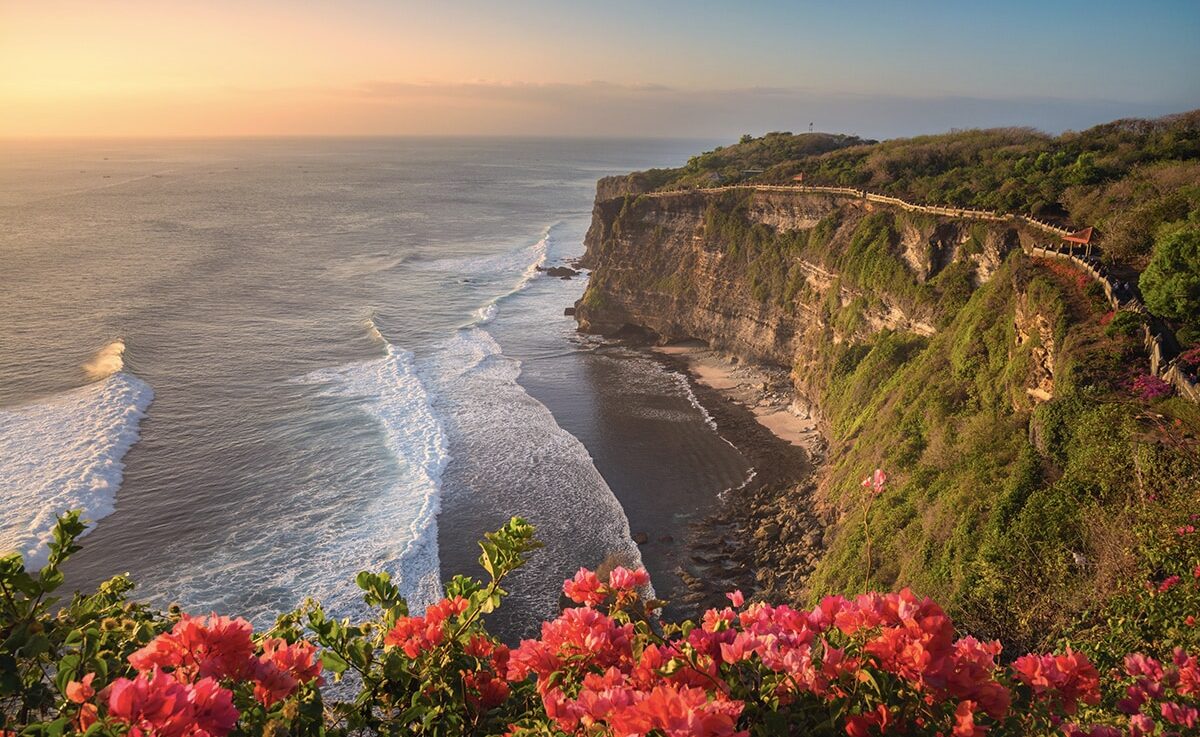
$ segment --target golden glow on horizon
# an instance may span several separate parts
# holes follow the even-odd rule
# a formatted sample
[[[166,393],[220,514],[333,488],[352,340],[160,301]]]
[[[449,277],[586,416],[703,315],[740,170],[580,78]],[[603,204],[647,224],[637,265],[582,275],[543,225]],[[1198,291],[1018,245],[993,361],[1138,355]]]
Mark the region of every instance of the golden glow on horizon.
[[[903,4],[747,3],[744,7],[612,0],[605,4],[522,0],[500,5],[480,0],[436,4],[415,0],[0,0],[0,137],[454,134],[736,136],[742,132],[791,129],[816,119],[818,127],[874,135],[988,125],[1032,125],[1061,130],[1119,117],[1156,115],[1195,107],[1197,84],[1189,54],[1156,38],[1097,57],[1074,54],[1073,47],[1028,35],[1057,33],[1053,24],[1031,24],[1022,8],[1001,4],[913,14]],[[955,32],[936,44],[910,43],[931,24],[952,21],[976,32]],[[1154,33],[1186,37],[1187,24],[1158,24]],[[1006,35],[992,33],[997,21],[1024,47],[1015,55]]]
[[[492,38],[486,45],[469,26],[456,27],[452,16],[437,19],[451,34],[432,34],[428,24],[373,30],[359,17],[356,25],[330,8],[323,12],[302,4],[255,8],[220,3],[172,4],[139,0],[10,3],[0,2],[0,136],[248,135],[282,133],[466,132],[497,105],[484,100],[446,100],[439,88],[477,78],[479,69],[499,70],[496,58],[505,58],[505,71],[546,73],[515,44]],[[383,96],[371,90],[375,80],[404,80],[417,86]],[[535,82],[548,81],[533,75],[520,77]]]

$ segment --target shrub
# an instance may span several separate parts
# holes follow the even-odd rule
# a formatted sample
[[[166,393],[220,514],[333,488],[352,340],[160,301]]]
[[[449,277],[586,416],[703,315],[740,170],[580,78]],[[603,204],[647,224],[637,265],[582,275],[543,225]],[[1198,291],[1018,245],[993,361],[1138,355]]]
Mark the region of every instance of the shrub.
[[[356,580],[374,617],[362,623],[331,619],[315,601],[281,616],[271,629],[256,635],[246,620],[157,612],[125,600],[130,584],[120,577],[59,607],[49,595],[62,583],[61,567],[84,527],[74,511],[60,519],[48,564],[39,572],[27,572],[18,553],[0,558],[0,734],[201,737],[259,734],[614,735],[873,735],[1149,735],[1196,727],[1200,672],[1196,657],[1178,646],[1165,661],[1152,654],[1133,653],[1107,683],[1087,656],[1077,651],[1026,654],[1004,667],[1001,644],[959,635],[941,606],[911,592],[826,598],[810,610],[747,601],[739,591],[728,594],[731,606],[707,610],[699,620],[663,624],[654,613],[663,602],[643,598],[649,575],[617,567],[604,579],[583,568],[562,589],[573,604],[542,627],[541,634],[511,650],[487,632],[482,620],[506,595],[500,584],[537,546],[531,526],[516,518],[482,542],[481,564],[491,577],[488,584],[458,576],[446,584],[446,597],[419,615],[410,612],[387,574],[361,573]],[[1153,587],[1150,595],[1177,601],[1168,611],[1200,603],[1199,565],[1191,576],[1174,575]],[[353,684],[358,691],[322,692],[326,676]]]
[[[1105,329],[1105,334],[1111,337],[1119,335],[1132,336],[1138,331],[1145,322],[1144,314],[1130,310],[1121,310],[1116,312],[1108,323]]]
[[[1159,240],[1149,263],[1139,280],[1139,286],[1147,306],[1154,314],[1180,321],[1192,328],[1200,328],[1200,226],[1193,225],[1174,230]]]
[[[1173,391],[1172,385],[1154,375],[1144,374],[1135,378],[1132,383],[1132,392],[1145,401],[1152,401],[1164,398],[1171,395]]]

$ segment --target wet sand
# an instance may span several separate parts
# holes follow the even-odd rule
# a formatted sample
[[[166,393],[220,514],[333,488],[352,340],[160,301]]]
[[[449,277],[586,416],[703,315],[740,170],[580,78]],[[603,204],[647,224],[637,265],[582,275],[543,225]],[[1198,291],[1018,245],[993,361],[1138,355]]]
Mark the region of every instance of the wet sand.
[[[718,433],[752,463],[754,475],[745,486],[726,493],[720,507],[693,526],[688,560],[679,573],[690,589],[680,602],[697,614],[699,608],[723,605],[725,592],[735,589],[777,601],[797,601],[803,596],[805,583],[823,547],[822,538],[825,525],[812,501],[814,472],[822,460],[825,446],[815,420],[795,398],[786,369],[731,360],[698,343],[653,347],[647,352],[670,367],[685,374],[698,400],[716,422]]]

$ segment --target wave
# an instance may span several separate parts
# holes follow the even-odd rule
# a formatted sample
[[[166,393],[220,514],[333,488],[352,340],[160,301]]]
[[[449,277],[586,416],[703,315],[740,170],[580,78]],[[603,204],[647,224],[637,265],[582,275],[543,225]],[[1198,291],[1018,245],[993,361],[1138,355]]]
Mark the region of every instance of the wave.
[[[562,579],[583,565],[594,566],[600,561],[615,558],[626,565],[641,566],[640,552],[631,537],[628,520],[620,503],[602,477],[582,442],[558,425],[550,411],[526,392],[517,381],[522,362],[503,354],[495,338],[478,326],[459,329],[438,351],[420,361],[420,370],[450,439],[454,460],[447,472],[447,486],[460,496],[459,517],[480,520],[483,529],[489,529],[517,514],[533,522],[547,549],[539,553],[529,567],[520,571],[512,589],[514,599],[541,616],[552,614]]]
[[[393,270],[412,259],[412,254],[398,254],[387,252],[365,254],[358,254],[346,257],[344,260],[336,261],[325,267],[327,272],[338,278],[347,278],[364,277]]]
[[[429,270],[459,274],[471,274],[487,279],[502,279],[515,277],[515,281],[506,284],[507,288],[492,294],[461,327],[469,327],[488,323],[496,316],[500,302],[524,290],[537,275],[539,268],[546,262],[554,232],[562,223],[555,223],[546,227],[537,241],[529,245],[498,254],[486,256],[442,258],[425,263],[421,267]]]
[[[96,381],[106,378],[121,371],[124,366],[123,354],[126,348],[124,340],[118,339],[107,345],[95,354],[92,359],[83,365],[83,369],[89,380]]]
[[[360,409],[380,424],[384,445],[396,464],[396,470],[369,509],[361,510],[361,529],[350,531],[350,537],[340,540],[336,557],[351,558],[335,564],[343,578],[362,568],[389,568],[414,611],[419,611],[442,596],[437,540],[437,519],[442,473],[448,460],[447,444],[442,425],[432,410],[426,390],[415,369],[412,353],[386,342],[372,319],[368,318],[369,332],[386,346],[384,357],[315,372],[301,379],[306,383],[321,384],[324,394],[354,399]]]
[[[525,266],[516,283],[508,291],[493,297],[476,311],[471,321],[464,327],[485,324],[494,319],[500,302],[524,290],[537,275],[539,268],[546,262],[552,226],[547,228],[540,240],[531,246],[517,251],[515,255],[518,264],[523,262]],[[497,259],[487,262],[485,266],[510,266],[513,258],[507,254]]]
[[[113,341],[85,366],[89,374],[103,377],[99,381],[34,403],[0,410],[0,507],[5,510],[0,523],[0,551],[15,550],[23,554],[29,566],[38,566],[46,561],[57,514],[70,509],[82,509],[84,517],[95,522],[114,512],[116,494],[123,478],[123,457],[139,438],[139,427],[154,396],[149,384],[122,370],[124,342]]]
[[[703,417],[705,423],[713,430],[719,433],[717,423],[705,406],[701,403],[691,387],[689,379],[685,374],[677,371],[669,371],[668,374],[676,383],[690,403]]]

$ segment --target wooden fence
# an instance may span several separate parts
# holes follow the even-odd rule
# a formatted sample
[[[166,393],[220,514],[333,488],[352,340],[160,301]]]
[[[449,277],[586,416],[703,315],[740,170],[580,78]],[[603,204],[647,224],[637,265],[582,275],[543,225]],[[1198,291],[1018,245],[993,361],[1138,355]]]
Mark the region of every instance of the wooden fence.
[[[1021,222],[1059,237],[1070,235],[1072,231],[1067,230],[1030,216],[1023,216],[969,208],[960,208],[912,203],[899,198],[854,188],[812,185],[741,184],[688,189],[667,190],[644,193],[644,197],[670,197],[699,192],[709,193],[740,190],[816,194],[827,194],[854,198],[899,207],[907,211],[937,215],[995,222]]]

